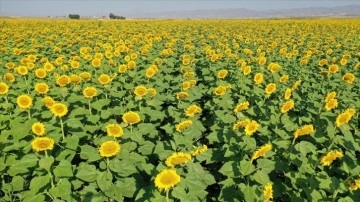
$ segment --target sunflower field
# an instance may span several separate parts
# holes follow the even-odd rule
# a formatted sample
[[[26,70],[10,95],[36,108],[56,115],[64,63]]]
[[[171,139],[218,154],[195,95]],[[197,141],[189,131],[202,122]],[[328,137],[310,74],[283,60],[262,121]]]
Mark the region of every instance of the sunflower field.
[[[95,20],[77,20],[0,19],[0,201],[23,201],[28,202],[51,201],[190,201],[328,201],[355,202],[360,200],[360,126],[359,120],[360,96],[360,19],[288,19],[266,20],[129,20],[125,21]]]

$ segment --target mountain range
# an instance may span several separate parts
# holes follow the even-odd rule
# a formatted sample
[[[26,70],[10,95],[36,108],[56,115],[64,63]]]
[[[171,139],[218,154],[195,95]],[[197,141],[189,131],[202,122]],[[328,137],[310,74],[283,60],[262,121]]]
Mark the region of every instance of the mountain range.
[[[263,11],[246,9],[242,8],[220,9],[203,9],[186,11],[164,12],[137,14],[127,17],[134,18],[145,18],[180,19],[194,19],[211,18],[224,19],[247,18],[277,18],[292,17],[296,18],[309,17],[360,17],[360,5],[348,5],[350,6],[326,7],[318,7],[300,8],[288,9],[266,10]]]

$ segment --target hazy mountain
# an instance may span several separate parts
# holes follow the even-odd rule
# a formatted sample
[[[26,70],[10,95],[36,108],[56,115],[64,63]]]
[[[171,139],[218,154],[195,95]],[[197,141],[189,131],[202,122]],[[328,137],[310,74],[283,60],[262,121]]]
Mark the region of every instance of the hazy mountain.
[[[289,17],[329,17],[334,16],[338,17],[345,16],[360,16],[360,5],[349,5],[351,6],[331,7],[322,7],[300,8],[292,9],[270,10],[260,11],[256,10],[252,10],[240,8],[222,9],[204,9],[188,11],[164,12],[154,13],[140,14],[128,17],[155,18],[266,18]]]

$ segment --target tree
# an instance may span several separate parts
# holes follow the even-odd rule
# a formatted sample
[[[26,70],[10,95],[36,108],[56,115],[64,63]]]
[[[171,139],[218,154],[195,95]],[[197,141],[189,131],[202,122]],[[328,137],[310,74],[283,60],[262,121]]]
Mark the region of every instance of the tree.
[[[118,16],[112,13],[110,13],[109,16],[110,19],[122,19],[123,20],[127,18],[123,16]]]
[[[69,14],[69,18],[72,19],[80,19],[80,15],[76,14]]]

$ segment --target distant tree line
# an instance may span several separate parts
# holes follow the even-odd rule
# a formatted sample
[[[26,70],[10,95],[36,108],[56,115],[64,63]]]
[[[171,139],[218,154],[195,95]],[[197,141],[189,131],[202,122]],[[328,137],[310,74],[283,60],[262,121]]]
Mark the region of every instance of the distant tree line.
[[[80,19],[80,15],[76,14],[69,14],[69,18],[72,19]]]
[[[122,19],[123,20],[127,18],[123,16],[119,16],[112,13],[110,13],[109,16],[110,19]]]

